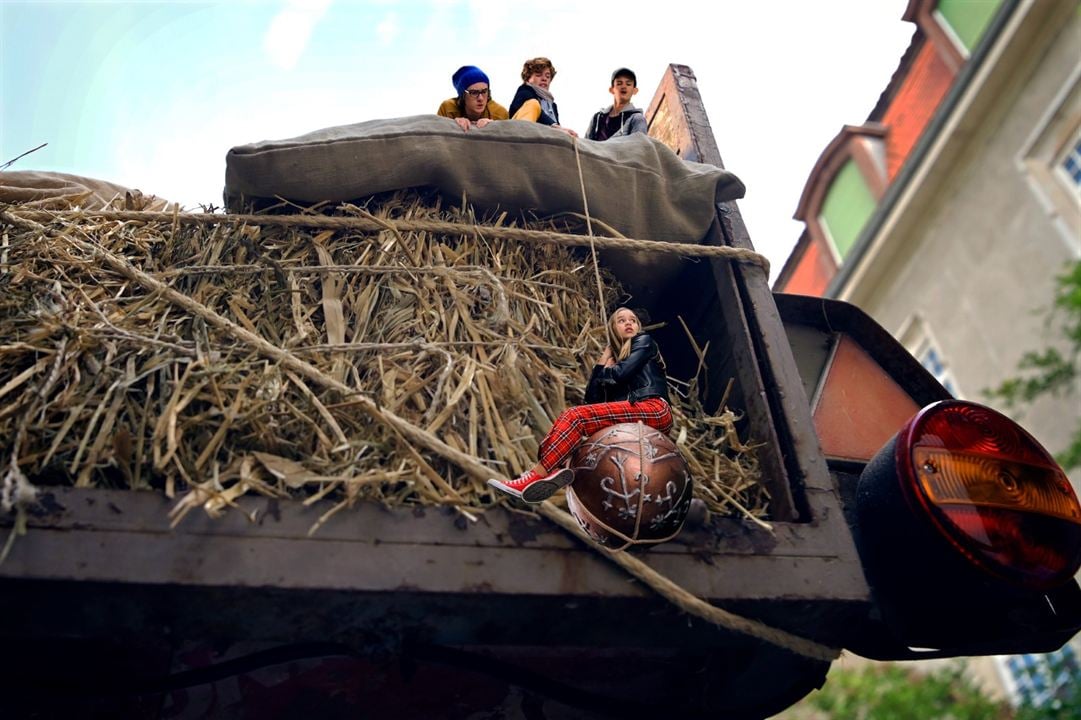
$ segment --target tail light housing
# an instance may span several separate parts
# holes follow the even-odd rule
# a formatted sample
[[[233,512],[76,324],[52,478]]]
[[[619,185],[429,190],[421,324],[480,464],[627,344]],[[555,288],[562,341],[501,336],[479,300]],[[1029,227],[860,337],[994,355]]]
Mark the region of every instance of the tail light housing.
[[[911,510],[928,518],[938,534],[961,555],[983,571],[1018,586],[1047,591],[1070,580],[1081,566],[1081,505],[1065,473],[1039,443],[1013,420],[989,408],[964,401],[942,401],[923,408],[900,430],[894,448],[897,477]]]

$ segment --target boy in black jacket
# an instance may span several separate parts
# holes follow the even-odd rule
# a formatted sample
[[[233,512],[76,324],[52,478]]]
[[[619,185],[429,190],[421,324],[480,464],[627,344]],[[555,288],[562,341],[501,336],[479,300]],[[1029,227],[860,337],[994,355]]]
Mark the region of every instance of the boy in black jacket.
[[[538,57],[525,61],[521,75],[523,83],[518,89],[509,108],[510,119],[531,121],[557,129],[573,137],[578,137],[576,132],[559,124],[558,108],[549,89],[550,84],[556,73],[551,61],[544,57]]]
[[[609,91],[613,97],[613,104],[595,114],[586,135],[590,140],[606,140],[610,138],[629,135],[637,132],[646,133],[648,129],[644,115],[641,110],[631,105],[631,100],[638,91],[635,73],[627,68],[618,68],[612,75]]]

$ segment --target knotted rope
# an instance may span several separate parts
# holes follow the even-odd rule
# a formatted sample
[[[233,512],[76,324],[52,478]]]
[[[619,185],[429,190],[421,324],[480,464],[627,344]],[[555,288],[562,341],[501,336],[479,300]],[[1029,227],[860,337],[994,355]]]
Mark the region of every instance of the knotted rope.
[[[770,267],[767,259],[761,254],[742,248],[599,236],[586,237],[579,235],[521,228],[417,219],[375,219],[360,217],[334,217],[310,215],[267,215],[129,211],[109,210],[68,210],[52,211],[9,208],[6,213],[11,221],[18,219],[48,221],[53,219],[76,220],[83,218],[95,218],[124,221],[167,222],[176,225],[192,224],[213,225],[217,224],[254,225],[376,232],[390,229],[400,232],[422,232],[460,234],[464,232],[480,237],[500,237],[505,239],[535,243],[550,243],[573,247],[594,243],[596,247],[661,253],[690,257],[719,257],[758,266],[768,275]]]

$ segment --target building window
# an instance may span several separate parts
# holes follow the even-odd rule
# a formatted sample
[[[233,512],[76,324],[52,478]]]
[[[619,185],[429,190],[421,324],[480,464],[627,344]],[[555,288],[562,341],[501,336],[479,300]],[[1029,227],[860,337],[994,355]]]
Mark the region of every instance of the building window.
[[[940,24],[952,38],[965,57],[969,55],[979,42],[1002,3],[1002,0],[939,0],[934,13]]]
[[[1081,669],[1076,651],[1071,645],[1066,645],[1058,651],[1047,654],[1029,654],[1008,656],[1002,659],[1006,688],[1013,703],[1039,707],[1047,705],[1056,699],[1070,684],[1078,681]]]
[[[1071,145],[1067,147],[1057,167],[1061,177],[1077,198],[1081,199],[1081,132],[1079,132]]]
[[[1081,257],[1081,236],[1076,232],[1081,223],[1081,65],[1077,65],[1070,74],[1044,113],[1035,124],[1032,132],[1022,147],[1017,157],[1018,167],[1041,206],[1075,257]]]
[[[835,175],[824,198],[819,219],[823,232],[829,240],[836,254],[836,259],[841,262],[852,248],[876,208],[876,201],[858,166],[853,159],[849,159]]]
[[[938,349],[929,341],[929,340],[925,340],[925,346],[917,356],[923,367],[929,371],[945,388],[952,396],[957,397],[956,384]]]
[[[934,339],[926,323],[919,314],[910,317],[901,330],[896,336],[898,340],[945,389],[955,398],[961,397],[956,380],[943,354]]]

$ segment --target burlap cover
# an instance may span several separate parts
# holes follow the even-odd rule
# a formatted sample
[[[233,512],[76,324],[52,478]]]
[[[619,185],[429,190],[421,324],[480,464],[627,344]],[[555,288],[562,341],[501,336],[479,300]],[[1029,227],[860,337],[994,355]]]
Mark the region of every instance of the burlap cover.
[[[245,211],[249,203],[276,197],[304,203],[348,201],[391,190],[430,185],[455,201],[464,195],[475,207],[534,211],[542,215],[584,211],[573,138],[547,127],[522,121],[495,122],[480,130],[462,131],[453,120],[430,114],[326,128],[288,140],[265,141],[231,148],[226,157],[225,204],[231,212]],[[704,236],[714,217],[714,202],[742,198],[745,187],[736,176],[721,168],[682,160],[660,142],[641,134],[600,142],[577,139],[590,213],[628,237],[679,242],[696,242]]]
[[[90,210],[100,210],[104,209],[162,211],[173,209],[173,205],[166,200],[107,181],[65,173],[42,171],[0,171],[0,204],[10,204],[39,209],[62,210],[78,208]]]

